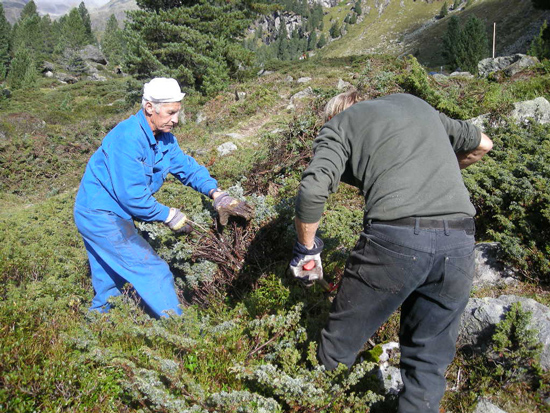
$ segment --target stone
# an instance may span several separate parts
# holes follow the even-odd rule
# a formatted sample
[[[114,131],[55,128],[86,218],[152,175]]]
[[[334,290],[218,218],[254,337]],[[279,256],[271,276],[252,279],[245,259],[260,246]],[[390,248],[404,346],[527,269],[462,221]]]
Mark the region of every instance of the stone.
[[[290,99],[292,105],[295,101],[303,99],[314,96],[314,93],[312,88],[311,87],[307,87],[307,88],[293,95]]]
[[[521,54],[515,54],[508,56],[504,56],[493,58],[488,58],[481,60],[478,64],[478,72],[481,77],[486,77],[491,74],[502,70],[506,75],[511,76],[526,68],[536,64],[539,62],[537,58]]]
[[[461,347],[467,346],[474,350],[484,352],[487,348],[491,338],[494,333],[496,324],[503,320],[507,311],[508,311],[513,303],[517,302],[521,303],[522,309],[532,313],[532,317],[529,328],[537,331],[538,340],[543,346],[540,362],[541,367],[545,370],[550,370],[550,309],[542,304],[532,299],[513,295],[503,295],[497,298],[471,298],[468,303],[461,319],[457,344]]]
[[[221,156],[225,156],[230,154],[238,149],[236,145],[232,142],[226,142],[219,146],[218,145],[217,151],[220,157]]]
[[[497,286],[497,287],[517,284],[518,281],[515,277],[515,273],[511,267],[505,267],[497,258],[501,248],[499,243],[480,243],[476,245],[475,252],[475,267],[473,283],[474,287],[493,286]]]
[[[100,64],[105,65],[108,63],[105,57],[98,47],[91,45],[87,45],[79,51],[79,56],[84,60],[92,61]]]
[[[345,81],[341,79],[340,78],[337,85],[337,89],[340,90],[344,90],[348,89],[352,87],[351,83]]]
[[[539,97],[529,101],[518,102],[514,104],[514,108],[510,116],[519,122],[526,123],[530,117],[537,123],[545,124],[550,122],[550,102],[543,97]]]
[[[310,77],[300,77],[302,78],[298,78],[296,82],[299,84],[303,83],[307,83],[311,81],[313,79]]]
[[[480,398],[473,413],[505,413],[507,412],[499,408],[493,404],[489,401],[483,398]]]

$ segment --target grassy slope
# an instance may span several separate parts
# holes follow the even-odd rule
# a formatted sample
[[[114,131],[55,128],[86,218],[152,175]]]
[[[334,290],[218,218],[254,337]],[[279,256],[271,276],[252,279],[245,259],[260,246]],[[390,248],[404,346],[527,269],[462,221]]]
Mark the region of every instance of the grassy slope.
[[[348,34],[332,42],[323,49],[321,55],[328,57],[334,57],[376,52],[395,55],[412,54],[427,68],[438,68],[444,64],[441,55],[441,40],[446,30],[448,19],[454,14],[458,15],[463,25],[472,14],[486,22],[490,50],[487,58],[492,52],[493,22],[497,23],[496,57],[513,52],[526,53],[526,41],[536,34],[543,21],[549,15],[548,11],[533,10],[531,0],[477,0],[468,8],[450,12],[446,18],[442,19],[437,18],[443,4],[442,0],[430,2],[409,0],[390,0],[388,6],[379,12],[378,4],[383,2],[370,0],[363,3],[363,20],[354,25],[348,25]],[[343,20],[350,7],[342,3],[337,8],[329,9],[325,19],[325,30],[328,34],[332,19]],[[449,7],[454,3],[448,0]],[[532,33],[526,36],[526,32]]]
[[[296,375],[311,366],[304,361],[308,350],[272,327],[261,329],[252,324],[259,318],[289,313],[295,304],[303,302],[306,306],[300,325],[312,340],[326,316],[329,301],[317,290],[303,291],[285,277],[284,270],[292,238],[290,217],[282,222],[281,233],[275,239],[258,237],[260,244],[273,248],[260,272],[257,263],[249,263],[257,292],[233,302],[223,301],[206,311],[188,309],[188,319],[172,323],[151,321],[129,302],[123,302],[109,317],[93,320],[85,314],[92,295],[84,249],[72,221],[72,203],[85,163],[106,132],[137,109],[126,107],[121,99],[125,96],[124,78],[102,83],[86,82],[64,86],[45,79],[36,90],[14,93],[13,99],[0,105],[0,130],[6,137],[0,141],[0,158],[3,174],[0,195],[0,330],[0,410],[93,412],[178,411],[160,407],[142,373],[163,371],[163,380],[171,385],[155,384],[162,390],[182,401],[190,391],[195,398],[206,397],[194,388],[202,386],[207,395],[224,390],[252,389],[265,395],[274,393],[267,384],[261,385],[237,377],[233,370],[235,361],[246,361],[250,369],[269,362],[280,353],[277,363]],[[174,130],[181,146],[207,165],[224,187],[255,178],[249,171],[256,160],[270,161],[269,142],[283,141],[287,133],[312,126],[295,117],[319,106],[335,93],[339,78],[380,94],[402,90],[393,83],[410,70],[403,62],[383,58],[314,60],[280,64],[272,74],[235,85],[207,102],[196,96],[185,98],[186,123]],[[343,185],[338,193],[331,197],[324,220],[327,278],[337,278],[360,225],[362,204],[356,192]],[[548,74],[532,80],[519,78],[505,87],[482,80],[452,80],[443,88],[455,105],[472,100],[474,108],[464,104],[467,115],[501,108],[503,98],[513,101],[548,93]],[[271,202],[287,199],[277,207],[292,204],[301,168],[287,169],[284,158],[269,169]],[[511,412],[544,411],[531,392],[520,389],[509,391],[496,387],[493,393],[494,400]],[[157,195],[166,204],[202,209],[201,199],[170,180]],[[464,391],[446,394],[445,406],[451,411],[471,409],[475,401],[470,396],[478,391],[463,387]],[[482,296],[515,293],[528,295],[548,304],[548,294],[536,286],[522,285],[501,290],[481,291]],[[239,151],[227,157],[218,157],[216,146],[231,139],[226,133],[240,133]],[[311,86],[317,97],[296,102],[296,109],[288,109],[289,97]],[[380,329],[376,341],[395,340],[396,317]],[[462,367],[460,358],[450,371],[451,381]],[[309,84],[299,84],[294,80],[305,75],[313,79]],[[246,99],[235,101],[235,91],[245,91]],[[287,156],[295,155],[301,148],[289,146]],[[163,246],[167,253],[178,246],[175,242]],[[237,326],[224,333],[217,325]],[[202,123],[194,122],[199,112],[206,118]],[[319,385],[332,383],[335,378],[325,378]],[[302,330],[285,326],[289,334]],[[156,225],[162,239],[162,225]],[[265,342],[266,348],[256,351]]]

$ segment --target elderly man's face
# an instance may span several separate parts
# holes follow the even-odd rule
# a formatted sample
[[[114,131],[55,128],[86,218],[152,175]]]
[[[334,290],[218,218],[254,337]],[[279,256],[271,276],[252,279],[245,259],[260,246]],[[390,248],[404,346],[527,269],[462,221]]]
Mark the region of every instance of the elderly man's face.
[[[147,102],[145,108],[148,122],[154,134],[157,134],[161,132],[170,132],[174,126],[178,123],[178,118],[181,107],[181,102],[164,103],[158,106],[158,114],[154,107],[154,106],[151,102]]]

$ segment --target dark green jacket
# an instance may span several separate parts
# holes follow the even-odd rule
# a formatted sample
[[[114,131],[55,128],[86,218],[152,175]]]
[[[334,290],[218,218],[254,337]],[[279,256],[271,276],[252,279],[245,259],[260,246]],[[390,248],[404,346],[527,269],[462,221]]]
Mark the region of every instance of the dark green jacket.
[[[366,218],[376,220],[392,220],[407,217],[457,217],[474,216],[475,211],[463,182],[455,153],[471,151],[480,145],[481,135],[478,128],[464,121],[453,120],[438,112],[423,100],[408,94],[396,94],[372,100],[357,103],[333,118],[323,126],[313,145],[314,157],[303,175],[296,203],[296,215],[303,223],[313,223],[319,221],[329,194],[335,192],[341,180],[362,189],[365,196]]]

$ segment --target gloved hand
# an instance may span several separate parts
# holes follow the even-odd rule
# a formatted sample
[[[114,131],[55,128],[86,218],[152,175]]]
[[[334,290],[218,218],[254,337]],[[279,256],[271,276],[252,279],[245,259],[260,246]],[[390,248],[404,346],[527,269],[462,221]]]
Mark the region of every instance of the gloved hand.
[[[213,205],[216,210],[219,214],[220,224],[224,226],[227,225],[229,216],[233,216],[245,218],[247,220],[251,219],[254,211],[252,206],[244,201],[240,201],[230,196],[226,192],[222,192],[221,194],[217,196],[215,200]]]
[[[170,212],[167,219],[166,219],[165,223],[170,229],[176,233],[183,233],[187,234],[191,233],[193,229],[188,220],[187,216],[178,209],[176,208],[170,208]]]
[[[315,236],[313,248],[309,249],[297,241],[296,242],[293,248],[293,257],[290,263],[290,268],[294,276],[307,287],[311,286],[317,280],[322,280],[323,276],[322,261],[321,263],[320,253],[322,252],[324,245],[323,241],[319,238]]]

